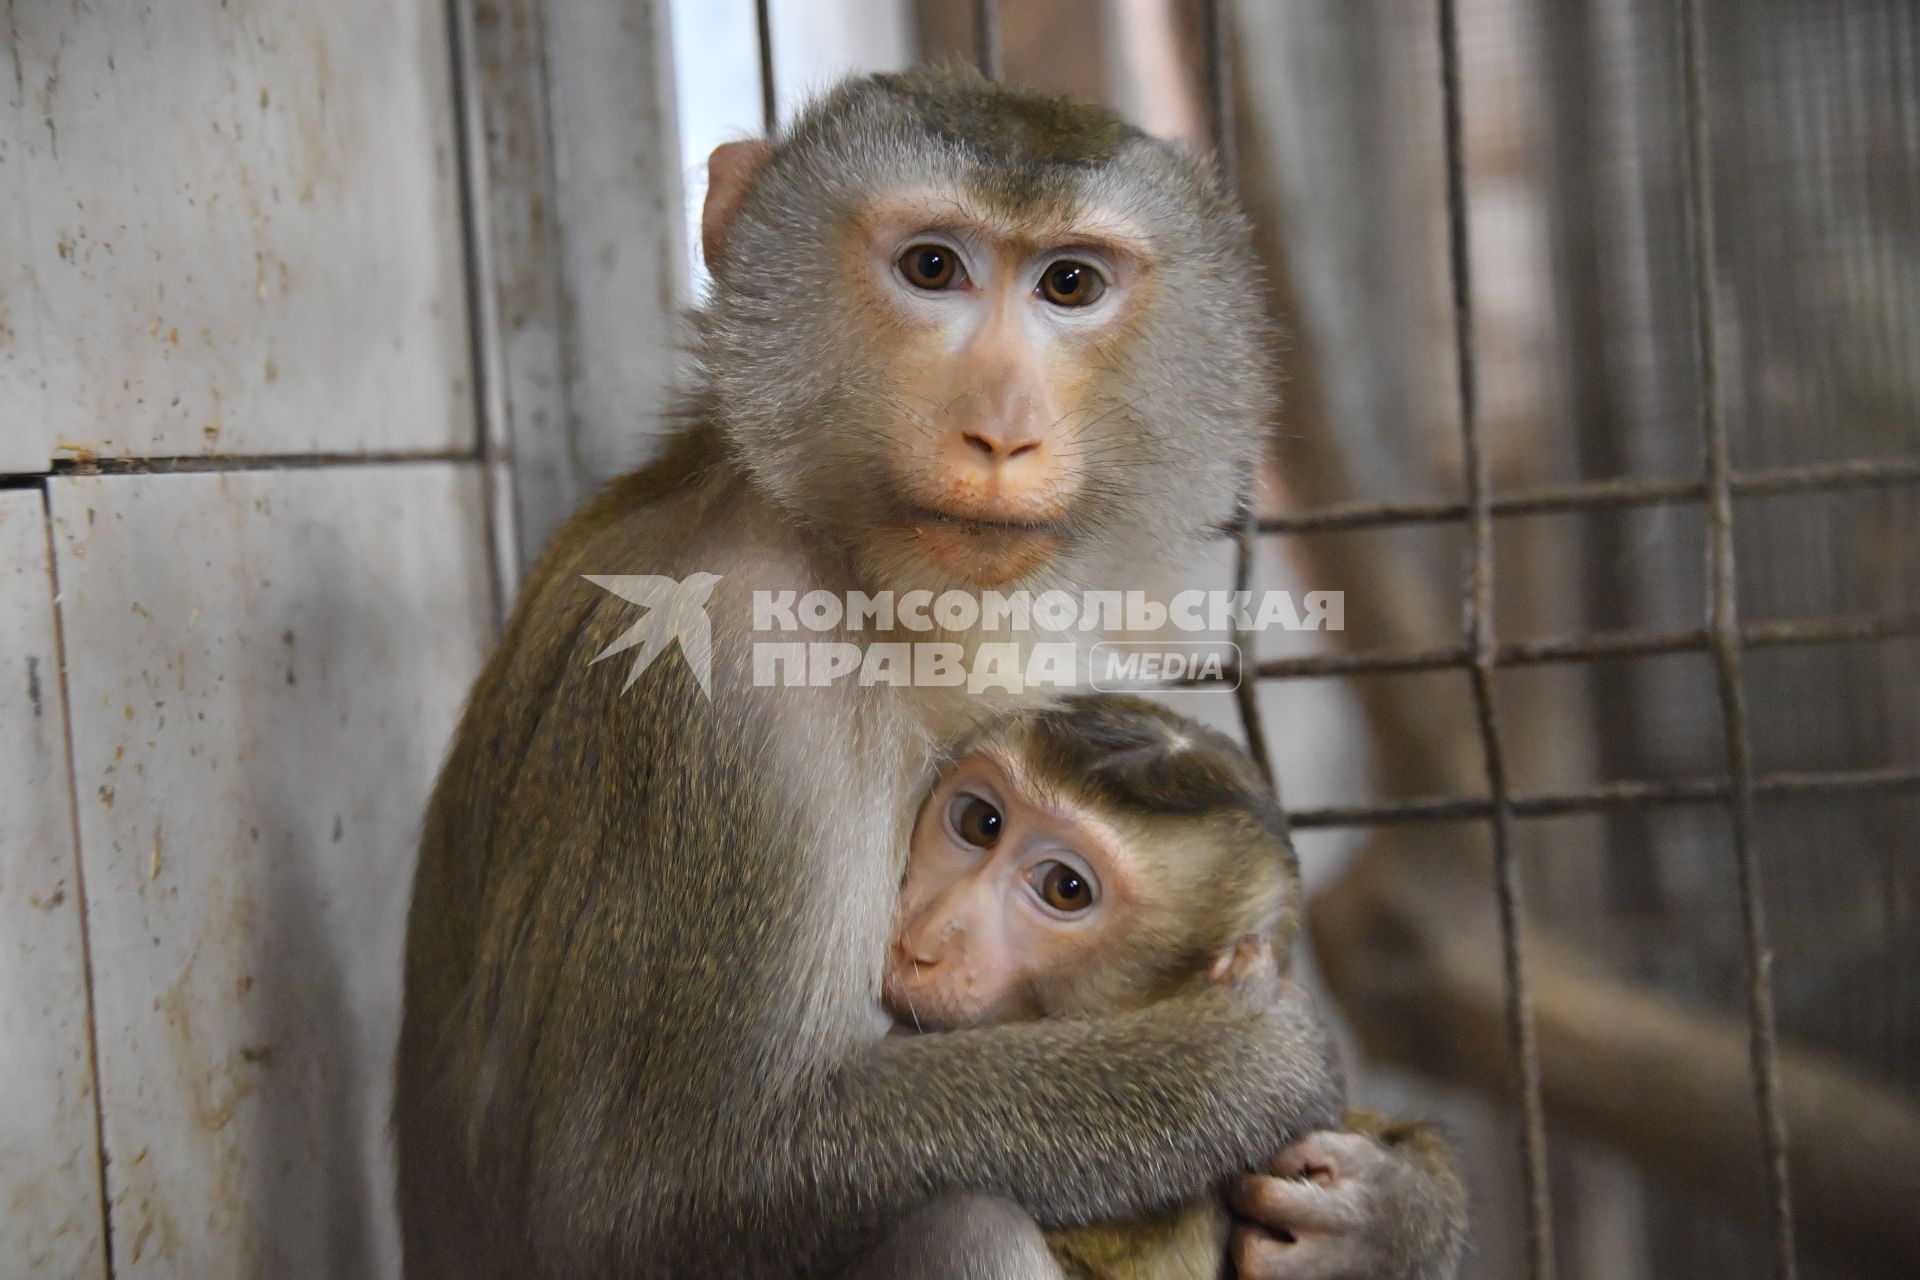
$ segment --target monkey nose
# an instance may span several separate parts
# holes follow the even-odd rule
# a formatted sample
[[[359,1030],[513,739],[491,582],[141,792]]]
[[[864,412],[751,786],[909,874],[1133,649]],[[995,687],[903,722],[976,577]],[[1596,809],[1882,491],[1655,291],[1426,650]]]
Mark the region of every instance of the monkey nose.
[[[970,428],[961,432],[962,439],[967,448],[988,463],[996,465],[1038,453],[1043,443],[1036,433],[1024,428],[983,427]]]
[[[951,940],[951,932],[943,931],[936,936],[930,936],[924,933],[906,933],[895,938],[893,949],[900,960],[918,970],[925,970],[939,966]]]

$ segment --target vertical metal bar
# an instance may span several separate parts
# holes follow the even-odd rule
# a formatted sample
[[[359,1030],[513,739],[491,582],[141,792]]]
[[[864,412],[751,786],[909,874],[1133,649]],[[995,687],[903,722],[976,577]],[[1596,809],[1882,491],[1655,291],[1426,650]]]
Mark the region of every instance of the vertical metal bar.
[[[763,131],[770,140],[774,136],[778,123],[770,8],[770,0],[756,0],[756,18],[762,105]]]
[[[1224,181],[1231,187],[1236,178],[1235,123],[1230,90],[1230,65],[1221,0],[1206,0],[1202,13],[1205,54],[1204,77],[1215,159]],[[1274,773],[1258,701],[1258,685],[1253,658],[1253,634],[1237,624],[1232,636],[1239,653],[1240,671],[1235,697],[1249,754],[1278,793],[1279,782]],[[1255,476],[1250,474],[1243,479],[1236,510],[1234,591],[1241,593],[1251,590],[1259,521],[1253,494]],[[1257,468],[1263,460],[1256,458],[1253,465]]]
[[[1492,806],[1490,821],[1506,995],[1506,1019],[1522,1122],[1522,1172],[1524,1177],[1529,1273],[1537,1280],[1549,1280],[1553,1273],[1552,1230],[1540,1072],[1521,939],[1521,889],[1512,836],[1512,808],[1495,704],[1494,534],[1490,465],[1479,435],[1465,164],[1462,124],[1458,26],[1455,0],[1439,0],[1438,10],[1449,251],[1463,468],[1472,537],[1467,626],[1471,657],[1470,676]]]
[[[974,29],[976,65],[983,75],[994,80],[1000,79],[1002,74],[1000,28],[997,0],[974,0]]]
[[[503,627],[516,593],[519,555],[514,516],[513,474],[510,459],[498,309],[492,266],[484,122],[478,95],[471,0],[448,0],[460,210],[471,387],[478,441],[495,623]]]
[[[1258,701],[1257,665],[1253,658],[1254,636],[1248,629],[1236,624],[1233,633],[1233,640],[1239,653],[1239,680],[1234,692],[1249,754],[1278,795],[1281,787],[1273,769]],[[1238,594],[1248,593],[1252,586],[1257,526],[1257,518],[1252,497],[1250,477],[1240,496],[1237,526],[1235,536],[1236,552],[1233,590]]]
[[[1213,149],[1220,172],[1230,187],[1236,183],[1236,122],[1231,95],[1231,64],[1227,41],[1227,25],[1220,0],[1207,0],[1203,7],[1202,21],[1206,52],[1205,77]]]
[[[1719,398],[1712,268],[1714,254],[1709,151],[1698,5],[1692,0],[1678,0],[1676,20],[1684,90],[1681,164],[1686,195],[1687,241],[1691,261],[1700,419],[1704,444],[1706,478],[1708,617],[1727,752],[1731,832],[1746,951],[1751,1069],[1764,1164],[1776,1280],[1791,1280],[1797,1272],[1788,1167],[1787,1136],[1778,1074],[1776,1021],[1771,988],[1772,951],[1768,938],[1753,829],[1754,786],[1737,609],[1732,490],[1728,443]]]

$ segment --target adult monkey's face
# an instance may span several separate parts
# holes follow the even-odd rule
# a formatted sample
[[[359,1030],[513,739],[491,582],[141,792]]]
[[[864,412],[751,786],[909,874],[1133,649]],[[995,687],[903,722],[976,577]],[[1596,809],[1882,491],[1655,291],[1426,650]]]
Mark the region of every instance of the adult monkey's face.
[[[704,236],[716,286],[702,326],[716,414],[738,457],[768,497],[887,576],[994,588],[1123,572],[1190,552],[1192,539],[1225,518],[1271,409],[1267,333],[1244,223],[1201,162],[1090,107],[1000,89],[966,73],[923,73],[850,82],[775,143],[731,143],[714,154]]]

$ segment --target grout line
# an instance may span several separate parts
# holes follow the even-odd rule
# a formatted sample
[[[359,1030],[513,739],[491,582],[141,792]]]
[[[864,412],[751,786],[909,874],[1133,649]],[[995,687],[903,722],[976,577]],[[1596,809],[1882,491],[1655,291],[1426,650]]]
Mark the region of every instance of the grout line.
[[[350,453],[327,453],[197,456],[102,457],[57,458],[49,470],[8,478],[36,482],[49,477],[141,475],[267,471],[433,463],[473,463],[483,461],[482,455],[472,450],[397,450]]]

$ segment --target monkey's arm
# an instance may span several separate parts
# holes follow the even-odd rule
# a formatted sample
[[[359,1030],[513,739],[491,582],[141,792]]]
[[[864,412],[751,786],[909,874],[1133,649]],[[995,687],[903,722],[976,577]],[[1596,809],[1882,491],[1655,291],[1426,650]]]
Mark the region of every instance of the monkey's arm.
[[[1056,1020],[886,1039],[853,1059],[835,1079],[832,1102],[816,1113],[824,1128],[808,1146],[822,1155],[864,1144],[891,1157],[866,1173],[864,1187],[842,1176],[833,1193],[853,1204],[873,1200],[900,1204],[953,1190],[984,1190],[1010,1196],[1050,1227],[1128,1219],[1197,1195],[1232,1169],[1255,1166],[1281,1142],[1335,1121],[1343,1092],[1322,1024],[1303,992],[1287,983],[1251,983],[1175,997],[1143,1009],[1091,1020]],[[830,1187],[843,1170],[822,1167],[812,1172]]]
[[[423,922],[472,917],[473,952],[434,983],[415,982],[404,1117],[415,1184],[471,1187],[462,1200],[505,1207],[503,1236],[529,1240],[551,1274],[680,1274],[724,1253],[738,1275],[832,1272],[880,1228],[917,1205],[952,1192],[979,1191],[1016,1200],[1048,1225],[1123,1219],[1185,1199],[1339,1116],[1343,1094],[1323,1027],[1305,995],[1270,975],[1107,1017],[908,1037],[876,1037],[863,1019],[898,894],[889,836],[872,817],[898,802],[879,781],[858,723],[824,691],[754,688],[738,673],[742,648],[720,624],[739,603],[715,593],[714,695],[710,703],[679,662],[656,661],[629,690],[619,665],[589,660],[631,623],[629,615],[570,583],[548,616],[570,622],[538,664],[560,673],[529,709],[540,714],[493,788],[443,793],[422,852],[432,871],[415,911]],[[472,729],[495,707],[483,687],[461,752],[495,740]]]
[[[1424,1124],[1392,1121],[1374,1112],[1350,1110],[1340,1131],[1315,1132],[1287,1149],[1261,1174],[1237,1180],[1231,1200],[1248,1220],[1236,1224],[1219,1198],[1209,1195],[1173,1211],[1135,1220],[1050,1233],[1047,1244],[1070,1274],[1101,1280],[1213,1280],[1226,1275],[1249,1280],[1448,1280],[1456,1274],[1466,1235],[1468,1198],[1448,1146],[1435,1128]]]
[[[410,928],[407,1021],[396,1110],[415,1236],[464,1261],[510,1248],[542,1259],[524,1275],[684,1274],[727,1255],[737,1276],[823,1271],[848,1261],[872,1231],[933,1197],[971,1189],[1017,1200],[1050,1224],[1122,1219],[1184,1199],[1339,1116],[1343,1096],[1322,1026],[1304,995],[1269,977],[1106,1018],[911,1037],[876,1037],[869,1019],[899,891],[894,833],[880,820],[902,807],[920,731],[859,690],[761,687],[754,678],[750,596],[755,586],[805,580],[747,536],[709,547],[699,521],[747,502],[736,488],[675,492],[643,473],[579,517],[532,577],[502,648],[477,686],[428,818]],[[676,652],[655,660],[628,686],[628,662],[593,660],[634,625],[633,608],[580,577],[636,567],[671,576],[713,572],[711,697]]]

